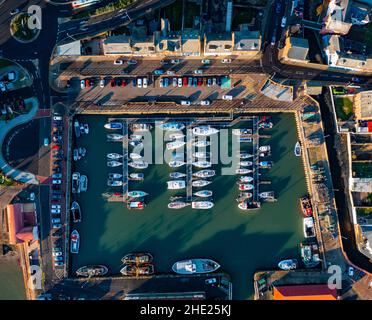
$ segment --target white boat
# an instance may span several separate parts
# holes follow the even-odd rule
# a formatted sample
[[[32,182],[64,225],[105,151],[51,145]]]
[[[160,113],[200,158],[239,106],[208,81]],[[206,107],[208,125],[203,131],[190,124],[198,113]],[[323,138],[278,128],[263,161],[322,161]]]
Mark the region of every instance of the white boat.
[[[271,161],[260,161],[259,163],[259,167],[264,168],[271,168],[273,164],[273,162]]]
[[[252,171],[251,169],[243,168],[238,168],[235,170],[236,174],[248,174],[252,172]]]
[[[136,160],[136,161],[129,162],[128,165],[129,166],[133,168],[140,169],[144,169],[148,168],[148,163],[144,161],[140,160]]]
[[[122,123],[118,122],[108,122],[110,123],[106,123],[104,126],[104,128],[113,130],[118,129],[122,129],[123,127]]]
[[[253,164],[253,162],[249,161],[242,161],[237,164],[240,166],[246,167],[248,166],[252,166]]]
[[[184,161],[173,160],[175,161],[170,161],[169,164],[169,166],[173,168],[180,167],[186,164]]]
[[[196,180],[192,182],[192,186],[195,187],[203,187],[209,185],[211,182],[212,184],[212,181],[206,180]]]
[[[130,146],[134,147],[143,148],[144,145],[142,141],[138,140],[132,140],[134,141],[130,141],[129,144]]]
[[[107,166],[110,167],[117,167],[122,165],[122,162],[118,162],[118,161],[113,160],[111,161],[107,161]]]
[[[175,140],[179,140],[184,138],[186,136],[182,133],[170,133],[168,137],[168,138],[170,141]]]
[[[108,155],[107,153],[107,158],[110,159],[115,160],[119,159],[123,157],[123,155],[116,153],[109,153]]]
[[[192,145],[196,147],[205,147],[210,146],[211,142],[206,140],[199,140],[192,143]]]
[[[213,195],[213,191],[209,190],[202,190],[194,193],[195,196],[204,198],[211,197]]]
[[[108,139],[118,141],[123,139],[123,135],[119,134],[107,134],[107,137]]]
[[[80,187],[81,191],[85,192],[86,190],[87,192],[88,184],[88,179],[86,175],[81,175],[80,178]]]
[[[206,125],[202,126],[194,127],[192,131],[194,135],[201,136],[209,136],[213,134],[215,134],[219,132],[219,130],[212,127],[208,125]]]
[[[82,147],[79,147],[78,149],[78,153],[80,158],[85,156],[86,154],[86,148]]]
[[[70,252],[73,253],[77,254],[79,252],[80,242],[80,236],[78,231],[77,230],[73,230],[70,236]]]
[[[172,267],[172,269],[175,273],[182,274],[200,274],[213,272],[220,268],[220,265],[216,262],[212,260],[208,259],[188,259],[190,260],[185,260],[176,262]]]
[[[298,261],[295,259],[290,259],[286,260],[283,260],[278,263],[278,267],[283,270],[293,270],[297,268],[298,266]]]
[[[215,170],[212,170],[208,169],[206,170],[201,170],[194,173],[193,172],[193,176],[197,177],[202,178],[212,177],[215,176]]]
[[[247,199],[242,201],[238,204],[238,208],[242,210],[248,210],[259,209],[260,207],[260,202],[258,202],[248,201]]]
[[[89,128],[88,124],[84,124],[84,133],[87,134],[89,133]]]
[[[202,158],[204,159],[209,158],[211,157],[211,153],[207,152],[194,152],[193,155],[193,157],[198,158]]]
[[[175,202],[171,202],[168,204],[168,208],[171,209],[180,209],[185,207],[189,205],[189,204],[183,201],[173,201]]]
[[[253,157],[253,155],[246,152],[239,152],[238,154],[237,152],[237,157],[241,159],[247,159]]]
[[[119,180],[108,179],[107,184],[107,185],[111,187],[115,187],[122,186],[123,185],[123,181]]]
[[[175,140],[177,141],[170,142],[166,144],[166,148],[169,150],[174,150],[184,146],[187,143],[183,141]]]
[[[244,200],[249,199],[253,197],[253,194],[249,192],[241,192],[236,200],[239,202],[242,202]]]
[[[177,172],[173,172],[169,174],[170,178],[172,178],[176,179],[186,177],[186,174],[184,173]]]
[[[301,150],[302,152],[301,147],[301,145],[299,141],[297,141],[297,143],[295,145],[294,152],[295,156],[300,157],[302,153]]]
[[[243,184],[239,183],[239,190],[242,191],[246,191],[254,189],[254,186],[251,184]]]
[[[138,160],[142,158],[143,157],[139,154],[135,153],[130,153],[129,156],[130,159],[134,160]]]
[[[259,152],[266,152],[264,153],[269,152],[271,151],[271,146],[269,145],[264,145],[259,147]]]
[[[143,137],[142,135],[134,134],[135,135],[130,135],[130,141],[140,141],[144,138]]]
[[[163,123],[159,125],[159,128],[163,130],[170,131],[180,131],[184,129],[185,127],[186,126],[182,123],[176,122],[170,122],[166,123]]]
[[[120,179],[124,176],[122,174],[118,173],[109,173],[108,177],[110,178],[108,179]]]
[[[267,192],[263,192],[259,193],[259,197],[262,199],[269,200],[275,200],[275,195],[274,191],[265,191]]]
[[[308,238],[315,237],[315,232],[314,221],[312,217],[305,217],[307,218],[303,218],[303,226],[304,234],[305,238]]]
[[[169,181],[167,182],[168,190],[175,190],[184,189],[186,187],[186,183],[185,180],[172,180],[174,181]]]
[[[80,193],[80,173],[78,172],[74,172],[72,175],[72,193]]]
[[[233,129],[232,132],[233,135],[241,136],[242,135],[251,135],[252,133],[252,129],[242,128],[240,129]]]
[[[194,201],[190,204],[192,205],[192,209],[196,209],[205,210],[211,209],[214,205],[214,203],[210,201]]]
[[[144,180],[144,174],[142,173],[131,173],[129,176],[130,179],[133,180],[140,181]]]
[[[133,132],[141,132],[150,131],[152,128],[153,127],[149,124],[139,123],[135,123],[137,124],[132,124],[131,128]]]
[[[74,149],[73,152],[73,159],[74,161],[78,161],[80,159],[78,149]]]
[[[248,183],[253,181],[254,179],[253,177],[249,176],[241,176],[239,179],[240,182],[244,183]]]
[[[195,166],[199,168],[208,168],[212,166],[212,163],[209,161],[198,161],[193,163],[191,163]]]
[[[78,139],[80,137],[81,133],[80,129],[80,125],[77,119],[76,121],[75,119],[74,123],[74,127],[75,135]]]
[[[131,191],[129,192],[128,193],[128,197],[133,198],[141,198],[149,194],[143,191]]]

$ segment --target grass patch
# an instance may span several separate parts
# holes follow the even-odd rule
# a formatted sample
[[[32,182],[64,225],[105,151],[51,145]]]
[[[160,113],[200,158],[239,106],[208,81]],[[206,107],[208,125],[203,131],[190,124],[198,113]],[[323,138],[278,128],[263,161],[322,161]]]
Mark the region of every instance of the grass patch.
[[[346,121],[353,115],[353,102],[348,98],[336,98],[335,101],[335,105],[337,117],[339,120]]]
[[[37,28],[33,29],[29,29],[28,24],[29,15],[24,13],[18,15],[11,21],[11,25],[10,27],[12,31],[13,36],[18,39],[24,41],[29,41],[33,39],[38,33],[39,31]]]
[[[181,30],[182,24],[182,2],[180,1],[176,1],[176,2],[169,6],[164,9],[165,15],[165,19],[166,17],[169,21],[171,30],[176,31],[177,31]]]
[[[372,166],[370,162],[360,163],[362,162],[353,162],[352,165],[353,177],[360,178],[372,178]]]
[[[360,215],[367,216],[372,214],[372,208],[357,208],[356,211],[357,211],[357,215]]]
[[[0,173],[0,185],[3,186],[11,186],[15,184],[13,180],[12,179],[7,177],[2,173]]]

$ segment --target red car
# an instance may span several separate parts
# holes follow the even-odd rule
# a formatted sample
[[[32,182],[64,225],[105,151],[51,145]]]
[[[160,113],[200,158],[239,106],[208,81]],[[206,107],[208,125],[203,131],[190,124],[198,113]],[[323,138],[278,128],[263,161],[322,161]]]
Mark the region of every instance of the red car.
[[[86,87],[90,87],[91,83],[89,79],[86,79],[85,81],[85,85]]]
[[[187,86],[188,85],[188,81],[187,77],[183,77],[183,86]]]
[[[200,76],[198,79],[197,77],[197,84],[198,86],[202,86],[203,84],[203,80]]]
[[[126,79],[123,79],[122,82],[122,87],[125,87],[127,84]]]
[[[115,80],[113,79],[111,79],[110,82],[111,87],[115,87],[116,85]]]

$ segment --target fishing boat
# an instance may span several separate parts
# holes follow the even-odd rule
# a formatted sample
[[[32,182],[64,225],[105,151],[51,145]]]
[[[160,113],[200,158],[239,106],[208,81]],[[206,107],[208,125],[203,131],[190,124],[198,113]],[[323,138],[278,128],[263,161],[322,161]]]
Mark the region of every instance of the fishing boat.
[[[76,223],[81,222],[81,217],[82,217],[81,213],[81,209],[79,203],[75,201],[73,201],[71,205],[71,211],[73,219],[73,222]]]
[[[253,157],[253,155],[246,152],[239,152],[238,154],[237,152],[237,157],[241,159],[247,159]]]
[[[298,265],[298,263],[297,259],[286,259],[288,260],[283,260],[278,263],[278,267],[283,270],[293,270],[297,269]]]
[[[128,193],[128,197],[133,198],[141,198],[146,196],[147,195],[149,194],[143,191],[131,191],[129,192]]]
[[[185,180],[172,180],[174,181],[169,181],[167,182],[168,190],[175,190],[184,189],[186,187],[186,183]]]
[[[171,209],[181,209],[189,205],[189,204],[183,201],[173,201],[175,202],[171,202],[168,204],[168,208]]]
[[[241,191],[245,191],[254,189],[254,186],[251,184],[242,184],[238,182],[239,186],[239,190]]]
[[[308,238],[315,237],[315,232],[314,221],[312,217],[305,217],[307,218],[303,218],[303,226],[304,234],[305,238]]]
[[[259,147],[259,152],[263,152],[266,153],[271,151],[271,146],[269,145],[264,145]]]
[[[141,266],[129,265],[125,265],[120,271],[121,274],[125,276],[137,276],[135,277],[142,276],[150,275],[154,274],[154,266],[151,264],[147,264],[149,265]]]
[[[89,125],[88,124],[84,124],[84,132],[85,134],[89,134]]]
[[[148,163],[144,161],[140,160],[136,160],[136,161],[129,162],[128,165],[129,166],[136,169],[144,169],[148,168]]]
[[[118,173],[109,173],[108,177],[110,178],[108,179],[120,179],[124,176],[122,174]]]
[[[108,155],[107,153],[107,158],[110,159],[115,160],[119,159],[123,157],[123,155],[116,153],[109,153]]]
[[[219,132],[219,130],[212,127],[208,125],[206,125],[202,126],[194,127],[192,131],[193,134],[199,136],[209,136],[213,134],[215,134]]]
[[[240,166],[246,167],[248,166],[252,166],[253,164],[253,162],[249,161],[241,161],[237,164]]]
[[[104,128],[111,130],[122,129],[123,127],[122,123],[118,122],[109,122],[104,125]]]
[[[169,174],[170,178],[176,179],[186,177],[186,174],[184,173],[177,172],[173,172]]]
[[[254,179],[253,177],[249,176],[242,176],[239,178],[239,182],[246,183],[252,182]]]
[[[244,135],[251,135],[252,133],[252,129],[244,128],[240,129],[233,129],[232,132],[233,135],[241,136]]]
[[[207,140],[199,140],[192,143],[192,145],[196,147],[205,147],[210,146],[211,142]]]
[[[127,205],[128,209],[143,209],[145,207],[145,203],[142,201],[130,201]]]
[[[143,148],[144,145],[142,141],[138,140],[133,140],[129,142],[129,145],[133,147]]]
[[[207,170],[201,170],[194,173],[193,172],[193,176],[201,178],[206,178],[215,176],[215,170],[205,169]]]
[[[94,277],[103,276],[107,274],[108,273],[108,269],[106,266],[102,265],[92,265],[88,266],[85,266],[81,267],[76,271],[76,275],[78,276],[87,277]]]
[[[273,123],[271,122],[262,122],[258,124],[258,128],[261,129],[271,129],[273,127]]]
[[[132,180],[139,181],[143,181],[144,179],[144,173],[131,173],[129,176],[130,179]]]
[[[297,141],[295,145],[294,152],[295,156],[300,157],[302,153],[301,150],[301,145],[299,141]]]
[[[247,199],[249,199],[253,197],[253,194],[249,192],[241,192],[236,200],[237,202],[241,202]]]
[[[110,167],[117,167],[122,165],[122,162],[119,162],[114,160],[112,161],[107,161],[107,166]]]
[[[143,139],[143,135],[135,134],[134,135],[130,135],[130,141],[141,141]]]
[[[260,200],[261,198],[262,200],[270,202],[275,201],[275,192],[273,191],[265,191],[267,192],[263,192],[259,193]]]
[[[169,142],[170,141],[184,139],[185,135],[182,133],[170,133],[168,137]]]
[[[149,253],[132,253],[125,255],[121,260],[121,262],[124,264],[134,264],[139,265],[151,263],[153,260],[153,256]]]
[[[213,195],[213,191],[209,190],[202,190],[194,193],[195,196],[204,198],[211,197]]]
[[[211,182],[212,184],[212,181],[206,180],[196,180],[192,182],[192,186],[195,187],[203,187],[209,185]]]
[[[72,193],[80,193],[80,173],[78,172],[74,172],[72,175]]]
[[[79,153],[78,149],[74,149],[73,152],[73,159],[74,161],[78,161],[80,159],[79,154]]]
[[[317,266],[321,261],[319,254],[319,247],[314,243],[301,243],[300,246],[300,250],[301,258],[303,262],[307,268],[311,268]]]
[[[243,168],[237,168],[235,171],[236,174],[242,174],[240,175],[247,174],[248,174],[252,172],[252,170],[251,169]]]
[[[119,134],[107,134],[107,137],[108,139],[118,141],[123,139],[123,135]]]
[[[142,156],[140,154],[136,153],[130,153],[129,156],[130,159],[134,160],[138,160],[142,158]]]
[[[212,260],[208,259],[204,259],[202,258],[200,259],[191,259],[187,260],[179,261],[173,264],[172,269],[175,273],[180,274],[197,274],[210,273],[215,271],[220,268],[220,265],[216,262]]]
[[[273,164],[273,161],[260,161],[259,163],[259,167],[262,168],[271,168]]]
[[[180,131],[184,129],[185,127],[186,126],[182,123],[176,122],[169,122],[167,123],[163,123],[158,126],[161,130],[170,131]]]
[[[123,185],[123,181],[118,180],[108,179],[107,184],[108,186],[113,187],[118,187]]]
[[[170,161],[169,164],[169,166],[173,168],[180,167],[186,164],[184,161],[174,160],[175,161]]]
[[[198,158],[202,158],[204,159],[209,158],[211,157],[211,153],[207,152],[194,152],[192,155],[193,157]]]
[[[313,211],[311,201],[309,196],[307,195],[301,198],[300,197],[300,202],[302,210],[303,215],[306,217],[311,217],[313,215]]]
[[[242,200],[238,205],[238,208],[242,210],[248,210],[259,209],[260,207],[260,203],[258,202],[246,200]]]
[[[211,209],[214,205],[214,203],[210,201],[194,201],[190,204],[192,205],[192,209],[205,210]]]
[[[80,178],[80,187],[81,191],[85,192],[86,190],[87,192],[88,184],[88,179],[86,175],[81,175]]]
[[[170,142],[169,141],[166,145],[167,150],[174,150],[182,147],[187,143],[183,141],[175,140],[177,141]]]
[[[143,123],[135,123],[137,124],[132,124],[131,126],[131,130],[134,132],[143,132],[150,131],[152,129],[152,125]]]
[[[197,161],[192,163],[195,167],[202,168],[208,168],[212,166],[212,163],[209,161]]]
[[[77,253],[79,252],[80,240],[80,236],[77,230],[73,230],[70,236],[70,252],[73,253]]]
[[[75,119],[74,124],[74,129],[76,138],[79,138],[81,134],[80,127],[80,125],[77,119],[76,121]]]

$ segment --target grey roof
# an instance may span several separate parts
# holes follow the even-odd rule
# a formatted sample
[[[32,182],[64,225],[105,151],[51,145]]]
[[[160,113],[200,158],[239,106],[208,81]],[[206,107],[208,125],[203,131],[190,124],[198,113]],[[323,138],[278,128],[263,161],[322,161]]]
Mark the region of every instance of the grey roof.
[[[288,52],[288,58],[292,59],[301,60],[307,60],[307,56],[309,49],[309,44],[307,39],[292,37],[290,39],[291,46]]]
[[[234,32],[235,39],[234,40],[234,50],[237,51],[256,51],[260,50],[261,45],[261,41],[260,32],[258,31],[236,31],[238,32]]]

